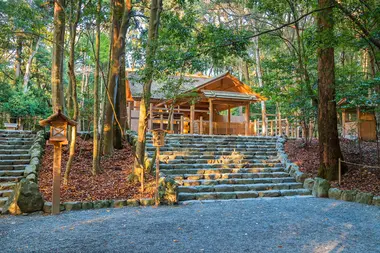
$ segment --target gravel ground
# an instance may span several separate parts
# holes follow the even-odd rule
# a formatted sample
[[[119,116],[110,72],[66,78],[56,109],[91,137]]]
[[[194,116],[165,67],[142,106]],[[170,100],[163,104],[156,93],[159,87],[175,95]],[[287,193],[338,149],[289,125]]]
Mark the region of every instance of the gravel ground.
[[[30,215],[26,216],[0,216],[0,252],[195,252],[356,252],[380,252],[380,208],[376,207],[327,199],[319,199],[307,197],[293,198],[258,199],[239,201],[199,202],[188,203],[174,207],[130,207],[119,209],[105,209],[67,212],[57,216]]]

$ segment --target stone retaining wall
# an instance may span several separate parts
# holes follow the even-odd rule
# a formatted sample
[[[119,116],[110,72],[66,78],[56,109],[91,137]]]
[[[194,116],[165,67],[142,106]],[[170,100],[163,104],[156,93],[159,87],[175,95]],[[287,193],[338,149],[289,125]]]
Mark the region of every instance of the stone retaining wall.
[[[326,180],[318,177],[314,178],[307,178],[307,175],[299,170],[299,166],[293,163],[289,160],[287,155],[284,150],[284,144],[287,140],[281,137],[279,137],[277,145],[278,153],[281,161],[285,166],[287,172],[292,176],[296,178],[297,182],[302,182],[305,189],[311,190],[314,197],[330,198],[333,199],[354,202],[371,205],[380,206],[380,196],[375,196],[370,193],[362,192],[355,190],[343,190],[336,188],[331,188],[330,183]]]

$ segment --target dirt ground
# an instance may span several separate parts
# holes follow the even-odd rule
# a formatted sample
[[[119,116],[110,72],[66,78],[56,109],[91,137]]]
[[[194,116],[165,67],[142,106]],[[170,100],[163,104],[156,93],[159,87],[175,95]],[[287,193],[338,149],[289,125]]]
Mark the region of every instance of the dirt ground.
[[[350,190],[354,189],[366,192],[370,192],[376,195],[380,195],[380,166],[378,162],[376,142],[362,142],[360,150],[357,142],[355,141],[344,139],[340,141],[343,156],[343,160],[348,162],[373,166],[379,166],[379,168],[365,168],[364,166],[354,165],[347,165],[348,169],[348,172],[342,176],[342,183],[339,187],[337,181],[330,182],[333,186],[341,189]],[[311,144],[307,147],[304,146],[302,140],[288,140],[285,146],[285,148],[290,160],[300,166],[301,171],[308,174],[313,177],[317,176],[319,164],[318,140],[313,140]]]
[[[131,173],[134,159],[130,146],[124,142],[124,148],[120,150],[116,150],[112,156],[108,157],[103,157],[101,161],[101,167],[104,171],[100,174],[95,176],[91,175],[92,163],[92,140],[84,140],[78,137],[76,145],[76,155],[72,167],[69,179],[68,186],[61,185],[61,201],[87,201],[117,199],[146,198],[153,196],[154,188],[153,177],[149,175],[145,184],[147,187],[143,195],[140,191],[140,183],[132,183],[128,181],[128,177]],[[39,187],[46,200],[51,201],[52,189],[52,174],[53,152],[53,146],[47,144],[41,167],[39,174]],[[64,146],[62,157],[62,183],[66,165],[68,158],[68,146]]]

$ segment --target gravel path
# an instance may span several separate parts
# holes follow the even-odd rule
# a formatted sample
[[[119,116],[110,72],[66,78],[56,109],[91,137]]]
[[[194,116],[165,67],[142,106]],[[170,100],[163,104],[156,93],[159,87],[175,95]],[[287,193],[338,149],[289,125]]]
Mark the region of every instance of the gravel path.
[[[105,209],[67,212],[57,216],[30,215],[26,216],[0,216],[0,252],[168,252],[334,252],[380,252],[380,208],[378,207],[326,199],[304,198],[286,198],[258,199],[239,201],[227,201],[200,203],[191,203],[174,207],[143,207],[116,209]]]

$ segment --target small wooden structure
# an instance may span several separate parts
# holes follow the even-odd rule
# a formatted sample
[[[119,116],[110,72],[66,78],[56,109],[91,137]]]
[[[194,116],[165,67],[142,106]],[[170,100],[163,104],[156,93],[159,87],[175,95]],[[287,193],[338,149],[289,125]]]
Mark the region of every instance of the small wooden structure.
[[[341,134],[343,138],[355,139],[359,138],[365,141],[372,141],[376,140],[376,121],[374,112],[372,107],[364,106],[359,106],[355,107],[348,104],[346,97],[338,102],[338,106],[345,106],[345,108],[342,108],[342,117],[341,115],[342,127]]]
[[[53,177],[52,210],[52,214],[58,214],[60,211],[60,189],[61,167],[61,163],[62,145],[68,144],[67,137],[67,126],[69,125],[73,126],[77,124],[76,122],[71,120],[63,114],[59,111],[46,119],[40,121],[40,126],[50,126],[50,133],[49,144],[54,145],[53,171]]]

